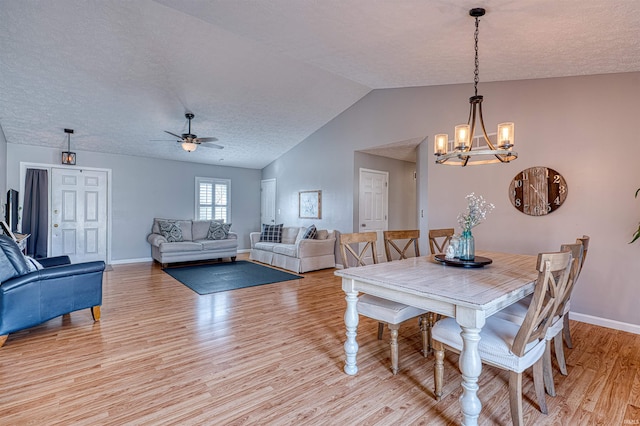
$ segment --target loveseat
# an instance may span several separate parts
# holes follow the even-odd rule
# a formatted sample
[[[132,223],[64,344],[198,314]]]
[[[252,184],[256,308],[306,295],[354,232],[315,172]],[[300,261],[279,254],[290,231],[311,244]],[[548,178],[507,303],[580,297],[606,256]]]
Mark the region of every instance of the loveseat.
[[[151,233],[146,237],[151,246],[152,258],[161,264],[163,268],[170,263],[228,258],[235,262],[237,256],[238,242],[237,234],[230,231],[231,224],[224,223],[216,220],[183,220],[154,218]]]
[[[300,273],[327,268],[335,267],[335,254],[336,232],[332,230],[317,230],[314,225],[307,227],[285,227],[281,225],[267,225],[263,224],[261,232],[250,232],[251,248],[250,259],[263,263]]]
[[[105,262],[99,261],[71,264],[68,256],[62,256],[35,260],[24,257],[16,243],[5,235],[0,235],[0,347],[4,344],[10,333],[34,326],[59,316],[90,307],[94,321],[100,320],[100,306],[102,302],[102,284]]]

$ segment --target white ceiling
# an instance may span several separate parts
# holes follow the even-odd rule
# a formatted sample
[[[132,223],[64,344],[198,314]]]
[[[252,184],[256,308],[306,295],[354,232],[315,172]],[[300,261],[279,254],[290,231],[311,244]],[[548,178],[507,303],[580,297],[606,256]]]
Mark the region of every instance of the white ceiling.
[[[473,7],[484,7],[488,10],[480,25],[480,82],[621,72],[640,71],[640,0],[497,0],[472,1],[418,0],[100,0],[0,0],[0,123],[9,143],[66,148],[65,127],[76,130],[70,141],[74,151],[94,151],[262,169],[374,89],[473,82],[473,20],[467,13]],[[195,113],[191,131],[201,137],[216,136],[224,150],[203,149],[186,154],[164,131],[184,133],[186,110]],[[404,147],[420,140],[396,142]]]

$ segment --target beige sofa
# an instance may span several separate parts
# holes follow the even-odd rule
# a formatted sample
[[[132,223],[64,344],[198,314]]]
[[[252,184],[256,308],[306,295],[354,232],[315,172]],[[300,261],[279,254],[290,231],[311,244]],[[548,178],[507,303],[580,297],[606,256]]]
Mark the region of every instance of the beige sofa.
[[[263,263],[299,273],[322,269],[335,267],[335,254],[336,232],[332,230],[318,230],[314,239],[303,239],[302,237],[308,227],[283,227],[281,242],[260,241],[261,232],[250,232],[251,246],[250,259]]]
[[[164,267],[169,263],[228,258],[235,262],[237,255],[238,241],[237,234],[229,231],[230,224],[221,224],[217,221],[186,220],[166,219],[155,218],[153,223],[151,233],[146,237],[151,246],[152,258],[158,262]],[[160,229],[162,224],[164,229]]]

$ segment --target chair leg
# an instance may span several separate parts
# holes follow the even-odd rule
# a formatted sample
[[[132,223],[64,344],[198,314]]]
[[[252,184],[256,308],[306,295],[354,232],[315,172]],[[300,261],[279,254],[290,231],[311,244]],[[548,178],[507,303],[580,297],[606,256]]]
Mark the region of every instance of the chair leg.
[[[426,358],[431,350],[430,329],[428,323],[428,319],[427,315],[419,316],[419,326],[421,331],[422,339],[422,355]]]
[[[563,332],[564,340],[568,348],[571,349],[573,348],[573,345],[571,337],[568,312],[564,315],[563,324]]]
[[[563,343],[563,337],[559,334],[553,338],[554,343],[554,347],[556,355],[557,360],[561,374],[568,375],[568,373],[564,354]]]
[[[384,323],[380,322],[378,324],[378,334],[377,336],[378,340],[382,340],[383,333],[384,329]]]
[[[389,324],[389,328],[391,337],[390,342],[390,346],[391,366],[393,375],[396,375],[398,371],[398,334],[399,324]]]
[[[94,320],[95,321],[99,321],[101,316],[100,305],[96,305],[98,306],[93,306],[91,309],[92,316]]]
[[[543,360],[538,360],[533,366],[533,374],[534,386],[540,410],[543,414],[548,414],[548,411],[546,403],[545,387],[543,381],[544,369]]]
[[[543,374],[543,379],[547,392],[551,396],[556,396],[553,375],[553,371],[551,359],[551,341],[547,339],[545,346],[545,351],[542,358]]]
[[[435,323],[438,315],[432,312],[428,312],[426,315],[427,319],[427,330],[428,348],[428,352],[431,352],[433,349],[433,342],[431,334],[431,331]]]
[[[522,373],[517,373],[510,370],[509,385],[509,394],[511,415],[514,426],[524,426],[522,396]]]
[[[0,347],[2,347],[8,338],[8,334],[6,335],[4,335],[0,336]]]
[[[433,341],[433,347],[435,360],[434,373],[434,378],[435,388],[434,392],[436,400],[440,400],[442,396],[443,381],[444,365],[444,346],[441,342],[437,341]]]

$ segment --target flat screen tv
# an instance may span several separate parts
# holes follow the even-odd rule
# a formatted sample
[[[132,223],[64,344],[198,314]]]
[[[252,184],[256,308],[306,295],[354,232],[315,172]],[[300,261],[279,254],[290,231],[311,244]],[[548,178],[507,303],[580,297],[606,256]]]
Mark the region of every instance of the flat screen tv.
[[[19,192],[11,188],[7,193],[6,221],[12,232],[17,232],[18,224],[18,214]]]

